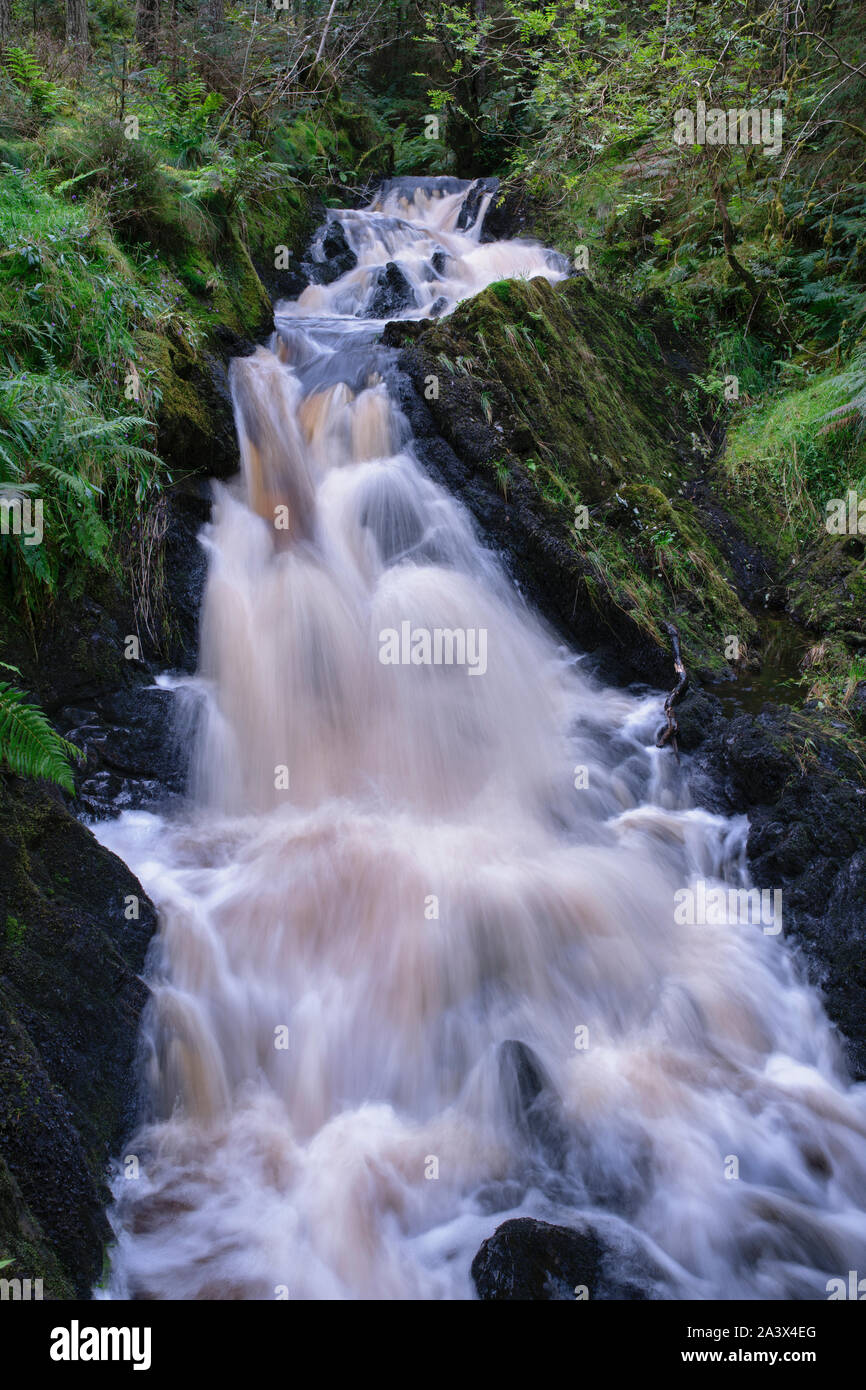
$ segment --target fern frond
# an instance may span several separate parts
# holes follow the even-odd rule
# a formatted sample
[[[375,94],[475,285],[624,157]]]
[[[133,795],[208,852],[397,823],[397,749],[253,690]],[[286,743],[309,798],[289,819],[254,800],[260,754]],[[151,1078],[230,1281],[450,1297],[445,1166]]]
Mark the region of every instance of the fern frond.
[[[69,430],[66,435],[70,440],[77,441],[85,439],[106,438],[113,438],[117,436],[124,436],[128,430],[136,426],[151,429],[153,424],[145,418],[129,415],[121,415],[108,419],[100,420],[95,423]]]
[[[4,681],[0,683],[0,757],[15,772],[23,776],[46,779],[60,786],[72,796],[75,790],[70,759],[80,759],[82,755],[79,749],[56,733],[41,710],[36,706],[28,702],[23,692]]]

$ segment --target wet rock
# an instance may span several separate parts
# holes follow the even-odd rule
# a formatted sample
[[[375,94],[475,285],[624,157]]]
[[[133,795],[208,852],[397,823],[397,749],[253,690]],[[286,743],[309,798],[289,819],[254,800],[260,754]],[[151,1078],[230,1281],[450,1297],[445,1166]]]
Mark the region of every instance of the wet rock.
[[[113,766],[134,776],[153,776],[169,785],[177,776],[176,758],[172,754],[169,734],[173,701],[170,691],[148,686],[144,686],[113,694],[99,701],[97,708],[106,720],[107,730],[103,745],[103,757]]]
[[[720,701],[699,687],[693,686],[676,708],[678,727],[678,744],[681,750],[689,752],[698,748],[715,732],[719,732],[725,724],[725,720]]]
[[[289,250],[286,259],[286,264],[278,269],[274,266],[273,261],[262,258],[254,258],[254,267],[271,300],[275,304],[282,300],[292,300],[297,299],[310,282],[310,275],[302,260]]]
[[[462,231],[471,231],[476,224],[482,208],[484,199],[489,194],[495,194],[500,183],[497,178],[480,178],[474,182],[465,197],[456,224],[458,229]]]
[[[86,753],[86,760],[78,782],[77,812],[96,818],[117,814],[120,810],[165,808],[170,802],[178,800],[184,791],[187,763],[176,722],[177,698],[173,692],[142,683],[99,699],[94,710],[64,708],[57,721],[67,737]]]
[[[640,1300],[652,1297],[670,1296],[661,1271],[633,1238],[612,1240],[587,1222],[575,1227],[557,1225],[526,1217],[505,1221],[481,1246],[470,1268],[479,1298],[484,1301],[572,1301],[578,1299],[609,1300]]]
[[[692,783],[703,804],[714,810],[749,814],[747,850],[750,875],[756,887],[782,891],[783,934],[801,945],[810,978],[822,990],[826,1012],[842,1033],[841,1045],[853,1077],[866,1080],[866,961],[863,904],[866,899],[866,790],[856,752],[823,723],[820,709],[796,711],[768,704],[760,715],[742,714],[732,719],[707,718],[705,736],[696,747]],[[716,702],[704,693],[710,709]]]
[[[525,1145],[532,1149],[552,1168],[559,1169],[565,1160],[568,1144],[559,1098],[538,1057],[528,1045],[520,1041],[508,1040],[501,1044],[499,1051],[500,1084],[511,1129]]]
[[[755,719],[747,715],[740,715],[731,721],[723,735],[725,765],[733,790],[733,798],[750,805],[776,801],[792,770],[790,754],[772,737],[772,717],[763,715]]]
[[[417,304],[413,288],[405,274],[396,262],[389,262],[377,271],[372,295],[363,313],[363,317],[381,319],[392,317]]]
[[[491,200],[484,218],[481,237],[483,243],[514,238],[523,235],[531,235],[535,233],[534,223],[537,213],[526,191],[520,188],[508,189],[505,193],[496,192]]]
[[[133,875],[42,787],[5,775],[0,778],[0,855],[5,870],[0,881],[0,1257],[14,1260],[3,1276],[45,1279],[45,1297],[86,1297],[102,1270],[103,1251],[111,1233],[104,1211],[108,1198],[105,1167],[135,1123],[137,1099],[135,1080],[138,1030],[148,992],[140,977],[157,914]]]
[[[191,479],[184,489],[174,488],[168,496],[167,522],[163,550],[163,570],[165,605],[161,665],[189,673],[197,669],[199,626],[207,572],[207,555],[200,539],[203,528],[211,517],[211,490],[208,482]]]
[[[601,1245],[590,1229],[580,1231],[527,1218],[518,1218],[504,1223],[481,1246],[472,1263],[471,1272],[479,1298],[484,1301],[574,1301],[576,1288],[587,1288],[590,1298],[596,1295],[601,1272]]]
[[[300,272],[310,284],[329,285],[357,266],[356,254],[349,245],[343,225],[338,218],[329,218],[316,234],[309,250],[301,262]]]

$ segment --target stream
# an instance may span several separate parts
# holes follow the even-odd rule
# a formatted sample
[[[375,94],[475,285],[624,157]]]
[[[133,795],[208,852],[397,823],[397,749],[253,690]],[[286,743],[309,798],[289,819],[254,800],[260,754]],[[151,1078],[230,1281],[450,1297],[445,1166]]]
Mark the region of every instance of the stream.
[[[524,1216],[595,1231],[606,1252],[606,1297],[826,1299],[827,1281],[862,1267],[866,1232],[866,1094],[848,1082],[831,1028],[784,941],[779,911],[731,921],[746,900],[746,819],[714,815],[691,804],[688,761],[654,746],[663,696],[605,688],[523,600],[461,506],[423,474],[388,384],[392,354],[379,343],[386,318],[438,315],[499,278],[566,275],[562,257],[526,240],[481,243],[484,206],[468,208],[470,183],[433,179],[390,181],[366,210],[333,210],[358,264],[277,307],[271,342],[233,363],[231,377],[243,470],[230,484],[215,484],[198,674],[166,680],[189,719],[190,793],[181,815],[126,812],[94,830],[134,871],[161,914],[147,975],[152,991],[142,1042],[143,1124],[117,1160],[111,1216],[117,1238],[105,1297],[121,1299],[471,1299],[473,1255],[503,1220]]]

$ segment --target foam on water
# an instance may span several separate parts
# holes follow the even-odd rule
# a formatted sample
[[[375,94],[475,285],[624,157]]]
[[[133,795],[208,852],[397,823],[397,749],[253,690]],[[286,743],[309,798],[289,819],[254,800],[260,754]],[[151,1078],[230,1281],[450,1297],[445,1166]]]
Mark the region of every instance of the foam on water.
[[[144,1034],[146,1119],[126,1150],[140,1162],[135,1180],[118,1164],[111,1298],[471,1298],[470,1261],[482,1239],[515,1213],[596,1226],[624,1276],[659,1297],[825,1297],[825,1283],[863,1262],[866,1119],[863,1090],[848,1085],[816,995],[802,983],[781,939],[751,925],[691,926],[676,923],[673,894],[697,879],[744,886],[746,823],[696,810],[672,754],[654,748],[661,699],[598,687],[520,599],[458,505],[419,470],[406,424],[391,400],[377,326],[363,317],[377,269],[396,259],[416,294],[415,317],[442,295],[450,305],[505,274],[563,276],[562,260],[529,242],[480,243],[480,219],[459,228],[469,184],[432,180],[388,186],[367,211],[336,213],[359,260],[355,270],[280,307],[271,345],[233,363],[232,378],[243,470],[237,483],[216,486],[198,678],[179,683],[198,708],[189,808],[179,818],[128,812],[96,831],[134,869],[161,914],[148,974],[153,992]],[[484,663],[413,664],[412,633],[484,634]],[[542,1117],[523,1114],[519,1073],[528,1056],[547,1081]],[[408,664],[382,664],[382,633],[410,634]]]

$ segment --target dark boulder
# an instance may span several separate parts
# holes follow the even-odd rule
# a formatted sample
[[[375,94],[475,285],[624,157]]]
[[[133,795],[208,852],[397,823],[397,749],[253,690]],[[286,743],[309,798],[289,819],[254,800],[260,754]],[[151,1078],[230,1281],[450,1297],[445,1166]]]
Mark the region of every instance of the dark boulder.
[[[483,243],[511,239],[523,235],[533,235],[537,213],[525,191],[520,188],[512,188],[503,193],[497,191],[491,200],[484,218],[481,237]]]
[[[285,257],[285,263],[278,266],[261,257],[254,258],[253,262],[256,272],[272,302],[277,303],[282,300],[296,300],[310,282],[310,275],[302,260],[297,257],[293,251],[289,250]]]
[[[762,715],[756,719],[744,714],[732,720],[723,734],[725,766],[733,788],[734,797],[749,806],[776,801],[791,771],[791,755],[773,738],[771,717]]]
[[[657,1262],[645,1251],[637,1236],[619,1225],[608,1232],[586,1222],[574,1227],[553,1224],[526,1217],[507,1220],[481,1246],[472,1263],[471,1274],[481,1301],[511,1301],[638,1300],[672,1296],[671,1286]]]
[[[472,1263],[471,1273],[480,1299],[484,1301],[562,1301],[575,1299],[575,1289],[586,1288],[591,1298],[599,1285],[602,1248],[591,1229],[580,1231],[527,1218],[506,1221],[481,1246]]]
[[[565,1161],[568,1144],[559,1098],[539,1059],[530,1047],[523,1042],[508,1040],[499,1047],[499,1081],[510,1129],[523,1145],[538,1154],[549,1167],[559,1170]]]
[[[416,307],[416,299],[414,289],[403,271],[396,262],[388,262],[385,266],[378,269],[375,274],[372,294],[363,312],[364,318],[385,319],[395,316],[408,308]]]
[[[747,849],[749,873],[758,888],[782,889],[783,935],[800,943],[811,980],[821,988],[827,1013],[843,1035],[846,1061],[855,1079],[866,1079],[866,953],[863,949],[866,893],[866,791],[857,752],[828,725],[818,710],[799,710],[767,704],[758,716],[745,713],[726,719],[717,698],[696,690],[684,700],[679,718],[684,748],[692,751],[691,785],[696,798],[710,810],[749,814]]]
[[[342,223],[336,218],[329,218],[316,233],[310,248],[301,262],[300,272],[310,284],[329,285],[357,266],[357,257],[348,242]]]
[[[164,806],[180,797],[185,787],[187,760],[178,735],[176,693],[148,684],[137,684],[99,699],[92,710],[65,707],[58,721],[66,736],[84,752],[86,758],[78,785],[77,812],[97,819],[130,809],[151,809]]]
[[[478,178],[472,185],[468,191],[461,206],[457,221],[457,228],[462,231],[472,230],[476,224],[482,208],[485,197],[489,194],[495,194],[499,185],[497,178]]]

